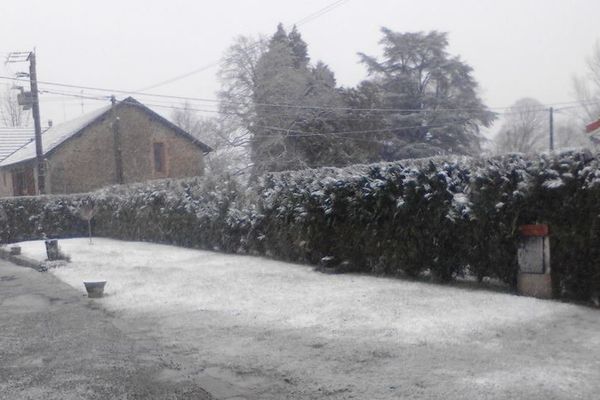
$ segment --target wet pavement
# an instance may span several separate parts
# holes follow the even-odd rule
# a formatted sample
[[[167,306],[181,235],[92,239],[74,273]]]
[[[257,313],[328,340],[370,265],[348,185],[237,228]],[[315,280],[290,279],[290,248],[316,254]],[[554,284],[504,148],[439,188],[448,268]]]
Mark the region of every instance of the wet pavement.
[[[172,368],[159,345],[147,340],[141,342],[133,340],[114,325],[114,316],[100,308],[102,299],[89,299],[51,275],[16,266],[0,259],[0,399],[62,399],[162,399],[212,399],[211,395],[202,388],[194,379],[171,378],[168,372]]]

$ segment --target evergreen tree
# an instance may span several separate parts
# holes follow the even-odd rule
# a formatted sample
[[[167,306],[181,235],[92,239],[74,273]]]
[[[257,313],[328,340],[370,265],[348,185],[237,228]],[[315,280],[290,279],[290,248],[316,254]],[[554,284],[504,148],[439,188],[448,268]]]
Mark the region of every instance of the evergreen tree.
[[[303,68],[307,66],[309,62],[309,59],[307,51],[307,45],[302,38],[295,25],[292,30],[288,36],[290,46],[294,55],[294,64],[295,68]]]
[[[380,42],[384,46],[383,61],[361,53],[362,62],[366,64],[371,76],[370,82],[378,87],[382,94],[381,107],[403,111],[384,113],[382,117],[391,133],[391,140],[384,150],[383,156],[387,159],[392,159],[448,153],[471,154],[479,151],[481,139],[480,126],[489,126],[495,117],[482,102],[477,93],[478,86],[472,75],[472,68],[462,61],[459,57],[451,56],[445,51],[448,45],[447,34],[434,31],[427,33],[398,33],[382,27],[383,37]]]
[[[355,87],[339,89],[345,110],[341,119],[341,131],[357,133],[347,135],[347,140],[353,149],[349,151],[349,163],[367,163],[381,161],[385,148],[384,144],[390,142],[390,131],[386,131],[387,125],[383,119],[381,113],[373,110],[382,109],[382,92],[379,86],[369,81],[364,81]]]
[[[344,138],[335,135],[340,117],[340,110],[343,105],[340,93],[337,89],[334,73],[323,63],[319,61],[315,67],[310,66],[306,44],[295,27],[288,36],[280,23],[268,46],[268,50],[259,60],[256,68],[257,84],[254,93],[254,102],[256,110],[256,118],[252,126],[253,138],[251,152],[255,175],[268,171],[274,171],[331,165],[341,165],[348,162],[347,149]]]
[[[279,23],[276,30],[275,34],[272,37],[269,43],[270,46],[273,45],[279,44],[289,46],[290,42],[287,33],[284,28],[282,23]]]

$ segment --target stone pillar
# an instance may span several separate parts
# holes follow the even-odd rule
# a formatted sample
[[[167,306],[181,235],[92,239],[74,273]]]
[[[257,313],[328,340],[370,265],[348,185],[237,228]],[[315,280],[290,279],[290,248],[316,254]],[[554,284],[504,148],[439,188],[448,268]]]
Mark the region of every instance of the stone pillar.
[[[534,225],[524,225],[519,228],[520,232],[520,241],[518,249],[518,257],[519,271],[517,279],[517,286],[519,294],[529,296],[548,299],[552,297],[552,288],[550,262],[549,230],[547,225],[543,224],[536,224]]]

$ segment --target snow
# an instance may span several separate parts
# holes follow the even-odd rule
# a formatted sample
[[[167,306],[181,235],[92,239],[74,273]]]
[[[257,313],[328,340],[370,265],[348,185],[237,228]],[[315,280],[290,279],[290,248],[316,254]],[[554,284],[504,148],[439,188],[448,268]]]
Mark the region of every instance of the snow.
[[[562,179],[560,178],[555,178],[557,179],[552,179],[545,181],[542,185],[544,188],[549,189],[557,189],[565,185]]]
[[[581,307],[494,292],[359,275],[328,275],[315,272],[311,267],[256,257],[231,255],[155,244],[95,238],[91,246],[85,238],[59,240],[60,249],[71,256],[71,263],[49,271],[84,295],[83,281],[90,279],[106,280],[105,298],[97,301],[124,321],[123,329],[142,340],[149,334],[171,348],[182,349],[173,353],[179,363],[199,369],[180,372],[188,374],[208,373],[242,386],[247,392],[259,393],[254,398],[352,398],[398,399],[398,390],[411,384],[439,386],[436,368],[461,395],[480,397],[468,391],[485,390],[496,380],[495,391],[504,384],[511,386],[520,368],[519,364],[494,364],[497,354],[520,340],[540,334],[557,318],[577,315]],[[20,242],[23,255],[40,260],[45,258],[43,241]],[[551,387],[554,374],[528,373],[530,384]],[[463,363],[468,352],[471,372],[468,378],[462,377],[456,363]],[[523,330],[514,340],[502,341],[513,330]],[[569,378],[581,379],[582,371],[572,370]],[[577,339],[590,346],[586,335],[580,333]],[[444,398],[448,387],[439,388],[438,398]],[[560,370],[560,362],[554,360],[556,371]],[[472,355],[474,347],[482,356]],[[517,359],[523,354],[512,354]]]
[[[50,271],[59,278],[84,293],[83,280],[107,280],[105,305],[116,310],[201,309],[236,316],[241,322],[249,324],[271,324],[288,329],[317,328],[324,337],[354,336],[357,330],[367,331],[372,338],[393,338],[404,343],[435,342],[458,342],[473,332],[552,314],[557,306],[547,303],[518,297],[485,292],[467,293],[455,288],[364,276],[344,275],[329,276],[317,273],[308,267],[255,257],[230,255],[138,242],[123,242],[106,239],[95,239],[91,246],[85,239],[60,240],[60,249],[71,256],[71,264]],[[22,242],[23,255],[39,259],[45,258],[43,242]],[[479,312],[485,306],[486,313]],[[145,299],[142,304],[136,299]]]
[[[14,152],[28,143],[34,140],[34,132],[33,128],[7,127],[0,127],[0,162]]]
[[[453,196],[453,203],[457,206],[465,206],[469,204],[469,200],[468,196],[463,193],[455,193]]]
[[[43,149],[45,153],[50,151],[80,131],[103,114],[110,110],[111,105],[107,105],[77,118],[52,127],[43,132],[42,137]],[[6,166],[36,158],[35,142],[31,141],[0,162],[0,166]]]

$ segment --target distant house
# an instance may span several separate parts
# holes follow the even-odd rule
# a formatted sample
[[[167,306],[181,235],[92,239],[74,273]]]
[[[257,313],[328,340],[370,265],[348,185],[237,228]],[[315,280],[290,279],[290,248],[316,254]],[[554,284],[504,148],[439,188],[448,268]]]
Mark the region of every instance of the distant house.
[[[51,194],[85,192],[111,184],[139,182],[159,178],[179,178],[202,175],[204,171],[204,156],[212,149],[169,121],[134,99],[130,97],[113,105],[108,105],[70,121],[49,128],[41,135],[46,168],[46,192]],[[0,154],[7,154],[0,162],[0,197],[36,194],[37,178],[35,142],[31,141],[33,131],[26,141],[24,132],[19,147],[15,140],[18,135],[14,132],[15,142],[13,149],[7,144]]]

